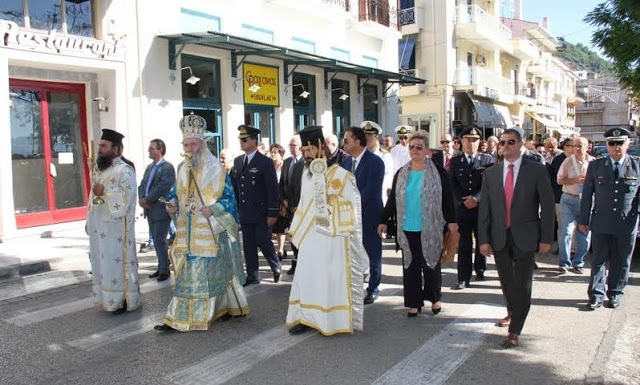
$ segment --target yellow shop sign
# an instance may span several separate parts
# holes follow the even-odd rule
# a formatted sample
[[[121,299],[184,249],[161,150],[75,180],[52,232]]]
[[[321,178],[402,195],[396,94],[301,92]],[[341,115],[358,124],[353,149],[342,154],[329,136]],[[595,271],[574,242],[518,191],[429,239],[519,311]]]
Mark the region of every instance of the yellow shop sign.
[[[254,64],[245,63],[243,66],[243,78],[244,100],[244,104],[250,104],[274,106],[279,106],[279,68]]]

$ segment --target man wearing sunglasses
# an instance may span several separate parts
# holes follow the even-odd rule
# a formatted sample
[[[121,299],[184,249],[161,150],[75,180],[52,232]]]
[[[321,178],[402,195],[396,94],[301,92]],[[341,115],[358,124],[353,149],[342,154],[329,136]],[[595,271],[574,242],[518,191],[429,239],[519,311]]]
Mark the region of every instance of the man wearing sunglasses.
[[[502,163],[487,169],[484,173],[481,190],[478,225],[480,251],[484,256],[494,255],[502,289],[507,303],[508,316],[498,323],[502,326],[509,326],[509,333],[502,346],[506,348],[518,347],[519,338],[530,308],[535,252],[544,253],[548,252],[553,241],[554,197],[546,168],[543,164],[524,158],[520,150],[522,146],[522,128],[514,127],[504,131],[500,138],[504,159]]]
[[[607,306],[612,309],[618,307],[628,280],[629,269],[634,248],[638,222],[638,207],[640,179],[640,158],[627,154],[630,132],[624,128],[614,128],[605,132],[609,157],[597,159],[589,163],[586,173],[580,207],[580,213],[577,220],[580,231],[585,233],[591,230],[593,249],[590,283],[588,289],[589,301],[587,310],[595,310],[603,304],[605,296],[609,299]],[[605,281],[607,263],[610,269]]]
[[[409,153],[408,146],[408,135],[413,131],[413,127],[405,125],[400,125],[395,128],[399,143],[395,146],[390,151],[393,161],[393,174],[395,175],[398,169],[399,169],[411,160]]]
[[[475,128],[469,128],[462,132],[462,146],[463,154],[454,157],[451,161],[451,169],[450,173],[457,204],[457,219],[460,236],[458,251],[458,282],[452,289],[459,290],[469,286],[472,273],[475,269],[477,280],[484,280],[484,273],[486,269],[486,257],[479,252],[478,231],[478,205],[481,198],[480,190],[484,171],[493,164],[493,158],[488,154],[479,152],[478,149],[481,136],[479,130]],[[473,240],[474,236],[476,240],[475,253],[473,251]],[[472,254],[476,254],[474,260],[472,264]]]
[[[443,134],[440,140],[441,151],[437,151],[432,154],[431,158],[434,163],[444,168],[448,173],[450,170],[450,162],[453,157],[461,154],[461,151],[454,150],[453,145],[453,140],[451,134]]]
[[[240,146],[244,154],[237,157],[234,161],[234,179],[239,221],[242,229],[243,245],[247,274],[245,286],[260,283],[258,256],[258,247],[260,248],[273,273],[273,279],[275,283],[279,282],[281,274],[281,264],[275,253],[275,249],[271,241],[272,227],[276,222],[279,210],[278,197],[278,180],[272,160],[258,151],[258,141],[259,129],[246,125],[238,126]]]

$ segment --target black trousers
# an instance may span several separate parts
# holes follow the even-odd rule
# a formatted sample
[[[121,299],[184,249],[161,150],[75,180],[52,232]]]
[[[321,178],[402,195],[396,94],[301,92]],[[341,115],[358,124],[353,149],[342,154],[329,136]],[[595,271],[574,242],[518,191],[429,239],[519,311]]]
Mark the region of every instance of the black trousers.
[[[412,254],[412,261],[409,267],[403,270],[404,302],[405,307],[414,308],[422,308],[425,300],[435,303],[441,300],[441,291],[442,281],[441,266],[440,261],[433,269],[428,267],[423,257],[420,236],[421,232],[411,232],[405,231],[408,241],[410,250]]]
[[[243,248],[245,259],[247,275],[248,279],[256,280],[260,280],[259,273],[258,248],[260,248],[272,271],[275,272],[281,270],[281,264],[275,253],[275,249],[271,240],[272,228],[268,226],[266,220],[253,224],[242,224]]]
[[[531,303],[532,281],[534,266],[534,252],[522,252],[515,244],[510,230],[508,228],[505,248],[498,251],[494,250],[494,255],[497,269],[503,293],[506,299],[508,313],[511,317],[511,322],[509,328],[509,333],[520,335],[529,311]]]
[[[472,275],[472,266],[476,273],[484,273],[487,267],[486,257],[479,252],[478,232],[478,208],[468,209],[463,205],[458,205],[458,221],[460,237],[459,241],[457,266],[458,270],[458,282],[469,282]],[[476,241],[474,251],[473,242],[474,237]],[[474,255],[474,260],[472,265],[472,255]]]

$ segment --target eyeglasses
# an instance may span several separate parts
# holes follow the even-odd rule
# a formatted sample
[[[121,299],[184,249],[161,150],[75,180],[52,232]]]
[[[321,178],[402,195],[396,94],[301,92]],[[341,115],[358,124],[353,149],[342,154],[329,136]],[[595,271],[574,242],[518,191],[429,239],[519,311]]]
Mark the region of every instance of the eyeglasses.
[[[424,148],[424,146],[422,145],[410,145],[408,146],[409,150],[415,150],[413,149],[419,150],[423,150]]]
[[[506,145],[504,144],[512,145],[516,144],[518,141],[514,139],[511,139],[507,140],[500,140],[499,143],[502,146]]]
[[[446,140],[442,140],[441,139],[440,144],[447,144],[451,142],[451,141]]]
[[[398,139],[401,140],[406,140],[409,138],[405,136],[399,136]]]
[[[608,141],[607,144],[609,146],[615,147],[616,146],[623,146],[625,142],[623,141]]]

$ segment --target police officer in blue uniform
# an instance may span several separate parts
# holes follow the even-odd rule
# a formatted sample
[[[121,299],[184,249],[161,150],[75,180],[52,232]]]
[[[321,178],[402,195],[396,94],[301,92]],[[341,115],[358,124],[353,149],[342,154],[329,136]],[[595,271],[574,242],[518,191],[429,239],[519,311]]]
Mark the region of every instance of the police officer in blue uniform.
[[[233,171],[238,212],[243,238],[243,247],[246,265],[247,275],[245,286],[259,283],[259,267],[257,250],[259,246],[273,273],[274,282],[279,282],[281,271],[281,264],[276,256],[275,249],[271,241],[272,233],[272,227],[277,219],[279,206],[278,197],[278,181],[273,161],[258,151],[258,141],[259,129],[245,125],[238,126],[240,145],[245,154],[235,158]]]
[[[478,152],[481,135],[478,129],[472,127],[462,132],[462,149],[463,153],[452,158],[449,172],[452,182],[457,204],[457,219],[460,235],[458,251],[458,283],[452,288],[459,290],[469,286],[472,273],[472,262],[473,236],[476,240],[475,257],[473,264],[477,280],[483,280],[486,267],[486,257],[479,252],[478,233],[478,206],[481,198],[480,193],[483,173],[485,169],[493,164],[493,158],[488,154]]]
[[[630,132],[623,128],[612,128],[605,133],[609,157],[597,159],[589,163],[584,183],[579,217],[577,221],[581,232],[586,232],[590,230],[592,234],[593,255],[592,259],[590,283],[588,289],[589,302],[587,309],[594,310],[602,306],[606,294],[609,300],[607,306],[611,308],[618,308],[626,285],[637,232],[640,176],[640,158],[627,154]],[[606,263],[609,267],[605,290]]]

